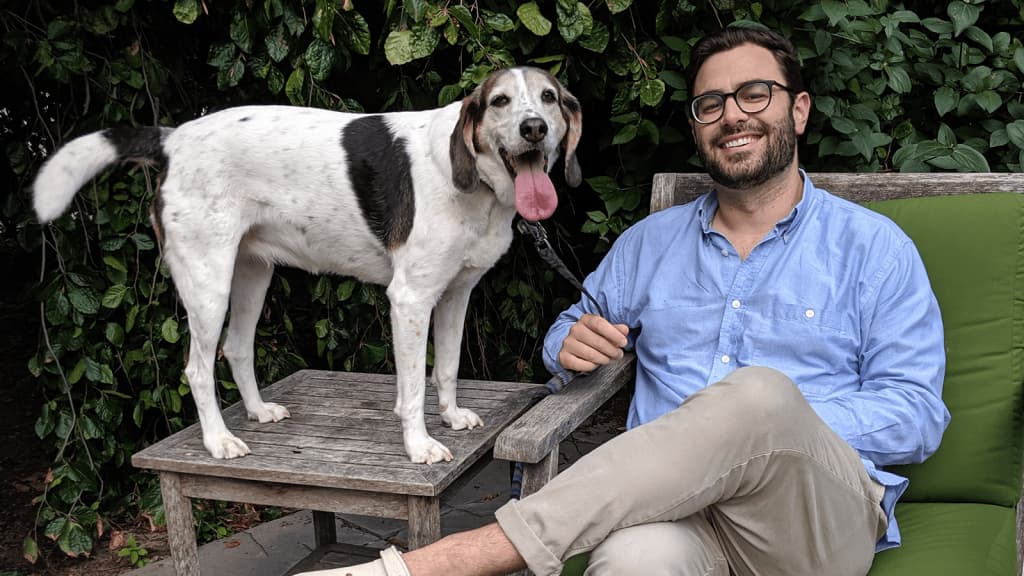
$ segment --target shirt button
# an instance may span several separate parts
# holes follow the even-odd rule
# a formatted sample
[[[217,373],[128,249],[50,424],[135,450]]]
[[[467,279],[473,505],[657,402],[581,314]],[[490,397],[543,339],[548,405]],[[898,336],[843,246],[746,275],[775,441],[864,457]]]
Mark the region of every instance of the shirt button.
[[[722,256],[727,257],[729,254],[728,250],[723,248],[721,251]]]
[[[731,360],[729,355],[723,355],[721,359],[721,362],[724,364],[728,364],[730,361]]]
[[[732,308],[737,309],[741,308],[741,303],[738,299],[734,299],[731,303]]]
[[[807,309],[805,312],[805,316],[809,319],[814,317],[816,312],[812,309]]]

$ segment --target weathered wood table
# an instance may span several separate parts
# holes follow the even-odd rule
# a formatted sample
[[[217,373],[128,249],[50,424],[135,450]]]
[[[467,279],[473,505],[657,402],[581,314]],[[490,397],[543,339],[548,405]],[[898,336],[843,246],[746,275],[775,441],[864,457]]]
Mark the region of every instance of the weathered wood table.
[[[420,547],[440,538],[440,495],[478,463],[486,463],[497,435],[530,405],[531,398],[543,385],[489,381],[459,380],[459,405],[473,409],[485,422],[484,429],[453,431],[443,425],[438,414],[436,390],[428,386],[426,402],[427,431],[454,452],[454,461],[430,465],[411,464],[403,448],[400,421],[392,411],[395,401],[394,376],[303,370],[263,389],[263,399],[287,406],[292,416],[282,422],[263,424],[248,421],[240,401],[223,411],[227,427],[248,445],[253,454],[230,460],[213,459],[204,448],[198,423],[132,455],[133,466],[159,472],[172,558],[178,576],[200,575],[190,497],[314,510],[315,556],[336,543],[334,513],[347,513],[409,520],[409,549]]]

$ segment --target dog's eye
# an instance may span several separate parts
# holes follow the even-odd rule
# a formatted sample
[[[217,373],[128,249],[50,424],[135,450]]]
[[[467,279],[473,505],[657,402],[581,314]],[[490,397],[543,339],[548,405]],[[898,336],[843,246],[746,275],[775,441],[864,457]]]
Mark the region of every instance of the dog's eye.
[[[555,90],[547,89],[542,92],[541,97],[542,101],[546,103],[553,103],[557,101],[557,96],[554,91]]]
[[[503,95],[496,95],[490,100],[490,105],[494,107],[502,107],[508,104],[510,100],[507,96]]]

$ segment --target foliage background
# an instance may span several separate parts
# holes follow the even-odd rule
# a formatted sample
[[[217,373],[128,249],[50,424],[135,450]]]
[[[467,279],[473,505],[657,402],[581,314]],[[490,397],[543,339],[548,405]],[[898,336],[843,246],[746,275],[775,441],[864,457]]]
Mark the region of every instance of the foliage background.
[[[433,107],[464,97],[491,70],[516,64],[538,65],[556,74],[583,103],[585,136],[579,152],[586,184],[571,192],[555,177],[562,203],[547,227],[571,269],[588,272],[621,230],[644,215],[654,171],[699,171],[688,133],[684,76],[691,46],[702,33],[728,25],[764,24],[789,36],[799,48],[815,108],[800,153],[805,168],[821,171],[1020,171],[1024,165],[1024,61],[1022,0],[870,1],[712,0],[540,0],[524,3],[495,0],[78,0],[0,0],[0,65],[5,83],[0,99],[4,162],[0,162],[0,247],[5,261],[27,265],[7,279],[10,292],[37,311],[37,323],[25,337],[38,339],[37,352],[24,363],[46,391],[35,429],[53,453],[53,469],[46,492],[39,495],[39,527],[25,542],[25,555],[35,557],[42,534],[69,555],[87,553],[103,531],[103,516],[141,507],[160,517],[159,496],[151,477],[130,468],[131,453],[195,420],[183,371],[188,325],[156,248],[146,212],[157,174],[145,169],[109,171],[79,193],[70,214],[42,229],[32,216],[29,183],[48,152],[74,136],[114,125],[176,125],[218,109],[241,104],[279,103],[368,112]],[[384,290],[347,280],[281,269],[273,281],[257,336],[257,374],[267,383],[305,366],[363,371],[392,371]],[[474,292],[467,321],[462,373],[463,377],[543,381],[538,349],[548,322],[578,294],[541,264],[526,242],[519,240]],[[238,399],[225,362],[217,365],[222,402]]]

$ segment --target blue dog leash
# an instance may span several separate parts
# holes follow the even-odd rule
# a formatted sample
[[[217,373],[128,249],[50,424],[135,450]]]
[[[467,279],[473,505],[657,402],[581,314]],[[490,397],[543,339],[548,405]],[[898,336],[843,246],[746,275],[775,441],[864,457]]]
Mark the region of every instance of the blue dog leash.
[[[544,227],[538,222],[520,219],[517,224],[517,228],[521,234],[532,236],[535,248],[542,259],[553,269],[589,299],[601,316],[605,317],[603,309],[595,299],[565,265],[557,255],[550,244]],[[558,393],[570,382],[575,378],[576,373],[570,371],[567,376],[555,375],[548,380],[543,388],[534,393],[530,406],[534,405],[547,396]],[[511,482],[510,498],[519,499],[521,495],[523,468],[523,463],[516,461],[514,465]]]

